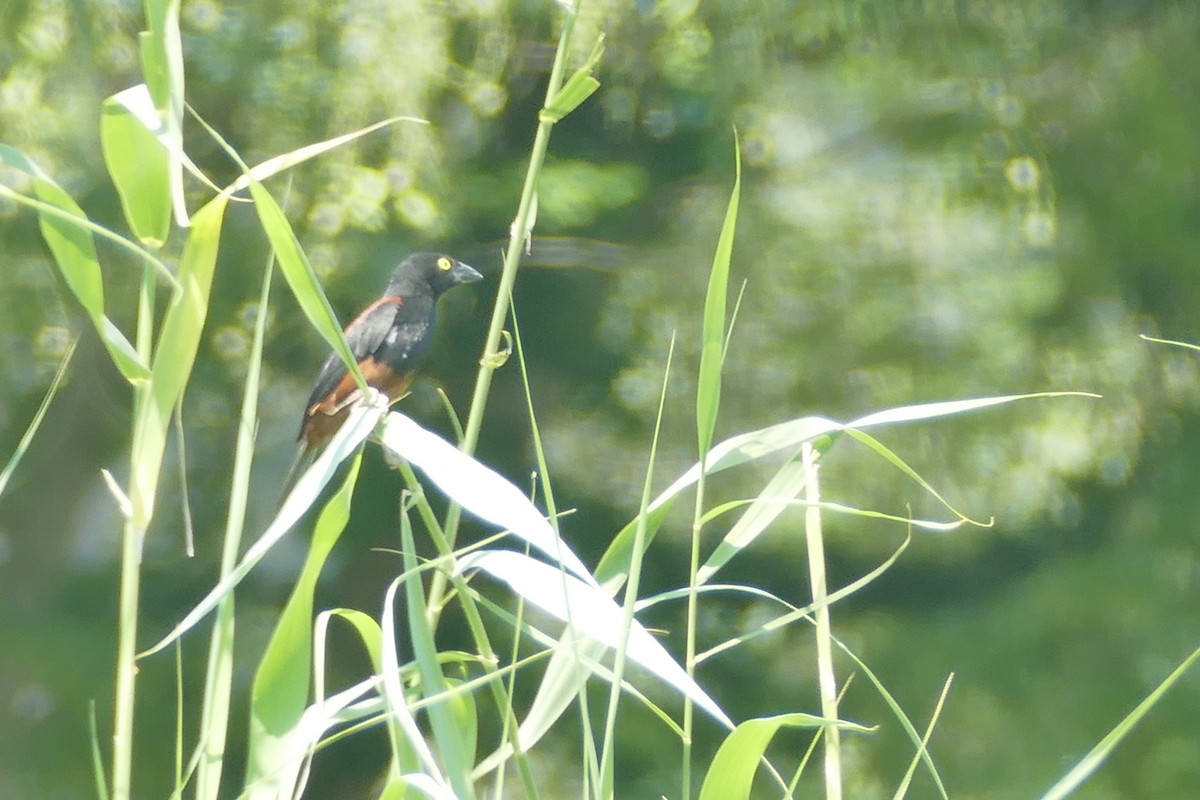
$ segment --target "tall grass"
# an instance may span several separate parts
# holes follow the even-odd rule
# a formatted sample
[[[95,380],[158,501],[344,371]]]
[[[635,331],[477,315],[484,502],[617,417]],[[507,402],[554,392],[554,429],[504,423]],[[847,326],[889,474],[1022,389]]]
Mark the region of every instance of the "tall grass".
[[[265,183],[281,172],[386,125],[415,121],[397,118],[251,166],[205,125],[243,174],[194,211],[184,205],[184,171],[198,173],[183,149],[184,80],[177,0],[148,0],[143,84],[112,97],[103,106],[102,143],[131,237],[101,228],[26,155],[0,145],[0,162],[28,176],[31,194],[0,186],[0,192],[34,211],[61,273],[133,393],[129,482],[108,482],[123,516],[114,707],[107,776],[95,742],[98,795],[125,800],[135,795],[134,720],[139,662],[178,642],[212,613],[198,731],[180,734],[173,797],[295,798],[304,794],[313,761],[329,744],[368,728],[386,729],[390,748],[381,797],[453,797],[562,796],[539,777],[529,755],[576,708],[584,746],[575,768],[587,798],[618,797],[618,718],[630,701],[647,708],[680,743],[678,785],[660,787],[663,794],[719,800],[749,797],[757,774],[768,777],[767,796],[792,797],[809,761],[769,749],[783,728],[809,728],[823,753],[822,783],[828,799],[844,796],[843,736],[870,736],[877,728],[840,719],[839,665],[854,670],[885,703],[912,745],[912,765],[896,779],[895,797],[906,796],[915,771],[923,767],[941,797],[949,796],[928,748],[950,679],[922,733],[861,657],[836,638],[833,612],[838,602],[875,580],[900,557],[913,530],[946,530],[976,522],[952,507],[908,465],[866,431],[879,426],[929,421],[1047,395],[982,398],[884,410],[845,424],[813,415],[715,441],[723,363],[736,329],[727,307],[742,182],[736,145],[730,201],[714,245],[700,342],[663,342],[663,388],[647,451],[641,506],[614,536],[594,571],[573,552],[564,535],[511,296],[525,243],[534,234],[537,181],[554,126],[600,86],[593,74],[603,55],[603,41],[567,76],[576,6],[566,6],[553,66],[510,236],[469,411],[458,443],[451,444],[395,411],[371,391],[291,491],[264,532],[243,548],[265,330],[276,263],[301,311],[363,384],[328,300],[289,221]],[[170,433],[202,342],[226,208],[247,190],[274,256],[264,268],[234,451],[219,575],[205,597],[163,638],[139,654],[141,552],[154,527],[159,479]],[[350,609],[316,609],[316,583],[351,515],[363,444],[371,436],[398,462],[405,484],[395,520],[403,567],[382,598],[377,616]],[[244,716],[233,693],[237,586],[339,478],[338,487],[320,509],[305,562],[258,663],[248,705],[250,733],[244,778],[224,770],[229,724]],[[703,686],[701,671],[708,659],[804,621],[814,629],[818,698],[788,697],[777,713],[736,724]],[[522,490],[472,456],[482,428],[493,374],[508,360],[499,345],[510,334],[525,390],[544,512]],[[843,443],[864,446],[944,505],[946,520],[927,520],[822,501],[818,465]],[[807,585],[791,599],[713,580],[792,506],[805,509]],[[696,398],[697,462],[655,496],[657,443],[675,351],[700,348]],[[846,587],[828,587],[821,522],[831,512],[905,531],[895,555]],[[693,492],[688,585],[654,596],[641,596],[642,562],[677,498]],[[97,235],[138,256],[143,270],[132,342],[109,318],[95,243]],[[777,618],[701,648],[700,605],[713,593],[736,593],[778,606]],[[326,637],[334,622],[355,632],[372,670],[347,687],[326,686]],[[1059,798],[1075,790],[1195,659],[1199,650],[1045,796]],[[776,474],[753,496],[711,507],[704,486],[708,476],[765,460],[780,462]],[[682,659],[670,653],[638,620],[647,607],[686,602],[686,646]],[[471,650],[448,650],[439,645],[442,614],[452,603],[466,621]],[[468,545],[458,544],[461,508],[489,525],[496,534]],[[712,763],[698,763],[693,747],[701,725],[724,733]],[[169,270],[160,254],[173,222],[186,236],[177,272]],[[680,722],[643,689],[650,678],[683,705]],[[715,520],[737,511],[737,517],[707,554],[702,534]],[[516,674],[532,674],[537,693],[526,707],[513,698]],[[0,492],[42,419],[45,403],[0,478]],[[602,708],[590,706],[587,685],[597,680],[610,688]],[[441,519],[425,495],[433,486],[452,500]],[[425,562],[417,557],[417,536],[430,539],[437,554]],[[500,721],[498,739],[481,742],[487,719]],[[515,640],[507,657],[492,644],[498,634]],[[519,549],[496,546],[515,537]]]

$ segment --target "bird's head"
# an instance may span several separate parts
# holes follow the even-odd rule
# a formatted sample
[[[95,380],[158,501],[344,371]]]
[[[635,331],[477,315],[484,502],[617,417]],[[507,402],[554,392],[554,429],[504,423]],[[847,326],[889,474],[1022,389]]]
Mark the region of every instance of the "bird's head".
[[[474,268],[447,255],[435,253],[417,253],[409,256],[397,266],[390,277],[387,293],[403,297],[409,295],[415,290],[426,287],[431,290],[435,299],[447,290],[457,285],[481,280],[483,276]]]

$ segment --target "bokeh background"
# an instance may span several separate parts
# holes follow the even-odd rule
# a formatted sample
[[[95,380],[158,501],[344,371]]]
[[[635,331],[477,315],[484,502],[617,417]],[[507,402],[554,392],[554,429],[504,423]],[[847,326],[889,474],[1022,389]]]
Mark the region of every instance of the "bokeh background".
[[[833,611],[835,628],[923,725],[949,672],[957,676],[931,749],[953,798],[1026,798],[1049,786],[1200,643],[1200,458],[1200,361],[1194,353],[1144,342],[1139,333],[1200,342],[1200,6],[1190,2],[874,1],[585,2],[576,35],[578,60],[606,33],[600,92],[555,128],[541,184],[536,237],[514,297],[559,502],[575,508],[565,534],[592,561],[636,508],[669,338],[678,333],[658,485],[694,461],[693,392],[704,285],[733,175],[733,126],[742,137],[744,184],[733,276],[746,285],[727,364],[719,437],[812,413],[846,419],[892,405],[1036,390],[1089,390],[1104,398],[1044,400],[880,434],[960,509],[995,526],[918,536],[895,568]],[[435,248],[454,253],[494,278],[519,191],[562,11],[554,2],[185,1],[182,8],[188,101],[252,163],[399,113],[425,117],[432,125],[397,124],[272,182],[343,319],[373,297],[402,253]],[[71,337],[81,336],[68,383],[0,507],[0,798],[89,798],[87,708],[95,700],[102,730],[110,717],[119,522],[98,471],[125,472],[130,396],[62,284],[29,212],[0,199],[0,454],[12,452]],[[124,229],[97,140],[99,101],[139,80],[136,33],[145,26],[135,0],[9,0],[0,6],[0,140],[29,154],[103,224]],[[199,553],[184,558],[178,476],[165,470],[165,498],[146,550],[143,635],[154,639],[212,584],[242,376],[267,247],[247,208],[229,214],[206,337],[185,405],[188,485]],[[1189,675],[1077,796],[1091,798],[1200,797],[1200,679]],[[280,284],[270,322],[251,528],[269,519],[322,346]],[[817,707],[808,629],[799,627],[710,662],[699,677],[736,718]],[[371,548],[395,546],[394,475],[372,454],[349,531],[324,581],[324,602],[375,611],[399,561]],[[447,295],[434,355],[406,410],[445,431],[436,386],[465,411],[496,282]],[[882,726],[873,737],[848,737],[852,798],[889,797],[910,756],[907,740],[864,680],[846,697],[845,717]],[[840,442],[823,470],[826,498],[897,513],[940,513],[915,484],[850,442]],[[170,787],[174,698],[171,658],[145,664],[139,688],[137,784],[148,798]],[[534,464],[520,382],[511,365],[497,376],[479,456],[523,484]],[[242,691],[303,551],[302,535],[256,570],[239,599]],[[727,576],[803,601],[806,584],[799,515],[786,515]],[[679,760],[669,732],[632,714],[623,741],[621,797],[669,795]],[[384,740],[366,734],[334,747],[319,765],[313,797],[366,797],[383,763]],[[827,518],[834,585],[873,569],[905,536],[899,527]],[[684,582],[688,525],[675,520],[650,551],[649,591]],[[103,245],[109,313],[130,331],[139,268]],[[741,599],[711,601],[701,626],[707,644],[762,621],[767,608]],[[548,797],[577,796],[570,731],[539,761]],[[237,173],[198,126],[188,124],[186,148],[219,185]],[[716,482],[717,497],[753,495],[770,468]],[[682,608],[672,606],[647,618],[681,652]],[[184,643],[185,676],[196,686],[201,637]],[[345,676],[363,668],[346,640]],[[911,796],[932,796],[920,775]]]

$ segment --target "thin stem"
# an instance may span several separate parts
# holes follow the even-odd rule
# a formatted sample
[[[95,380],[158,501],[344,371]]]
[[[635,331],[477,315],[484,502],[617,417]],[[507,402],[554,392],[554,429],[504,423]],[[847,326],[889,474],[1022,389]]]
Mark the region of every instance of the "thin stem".
[[[127,517],[123,528],[121,560],[121,574],[118,603],[118,638],[116,660],[112,765],[112,800],[129,800],[131,793],[134,717],[136,690],[136,649],[140,586],[141,557],[146,528],[136,523],[132,517]],[[150,263],[144,262],[139,298],[136,344],[139,355],[146,364],[151,364],[154,313],[155,273]],[[151,384],[134,384],[134,420],[141,420],[140,408],[143,404],[151,401]],[[140,507],[138,482],[131,481],[131,507]],[[136,421],[132,441],[136,443],[139,439]],[[130,475],[136,474],[138,465],[131,463]],[[135,443],[131,459],[138,458],[138,450]]]
[[[140,589],[140,564],[141,542],[146,530],[137,528],[131,519],[126,521],[122,537],[121,580],[119,595],[116,691],[113,742],[113,800],[129,800],[131,788],[132,758],[136,666],[135,662],[137,621]]]
[[[685,665],[688,678],[694,678],[696,667],[696,637],[698,621],[698,584],[697,576],[699,569],[701,531],[703,524],[703,504],[707,453],[702,460],[699,478],[697,482],[696,497],[691,536],[686,622],[686,642]],[[686,800],[691,797],[691,758],[693,722],[693,705],[690,698],[685,697],[682,724],[683,734],[681,776],[681,799]]]
[[[540,118],[516,215],[510,230],[510,238],[486,340],[460,449],[466,454],[473,454],[477,445],[494,371],[499,367],[498,353],[521,256],[531,229],[531,214],[536,203],[536,186],[548,145],[553,121]],[[577,2],[567,10],[546,92],[546,105],[557,94],[562,85],[565,63],[578,6]],[[461,510],[457,504],[450,504],[443,529],[451,550],[455,545]],[[440,608],[442,595],[445,590],[445,577],[436,572],[430,585],[429,609]]]
[[[822,715],[829,721],[838,719],[838,693],[832,658],[832,635],[827,593],[825,562],[819,503],[818,464],[819,452],[806,441],[802,449],[802,459],[806,474],[806,500],[809,504],[806,514],[806,541],[810,580],[813,602],[815,606],[817,666]],[[841,800],[843,795],[840,756],[840,730],[836,725],[827,722],[824,732],[824,768],[826,800]]]
[[[647,523],[658,443],[664,411],[675,341],[672,336],[665,369],[642,495],[622,608],[623,617],[621,634],[614,659],[600,771],[602,782],[601,797],[610,798],[614,796],[613,769],[615,734],[615,728],[621,690],[627,658],[628,640],[633,625],[639,592],[640,576],[644,554]]]

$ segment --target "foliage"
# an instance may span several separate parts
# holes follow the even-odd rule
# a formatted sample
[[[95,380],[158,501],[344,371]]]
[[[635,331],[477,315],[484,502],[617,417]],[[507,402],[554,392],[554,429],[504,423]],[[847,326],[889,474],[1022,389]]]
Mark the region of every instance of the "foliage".
[[[895,11],[889,3],[768,5],[752,15],[734,4],[586,5],[567,60],[587,67],[561,104],[532,97],[550,19],[519,8],[510,20],[486,5],[291,4],[280,17],[261,4],[186,3],[180,9],[189,101],[258,166],[254,182],[224,144],[182,113],[182,57],[170,51],[171,4],[150,4],[149,93],[163,128],[121,152],[141,122],[121,94],[105,103],[99,142],[100,88],[134,83],[138,57],[132,4],[77,15],[64,3],[13,4],[0,13],[13,49],[0,53],[1,222],[11,266],[1,279],[12,308],[0,357],[6,412],[41,387],[69,351],[76,306],[64,303],[24,206],[60,237],[48,243],[89,322],[117,360],[119,376],[96,347],[57,401],[133,393],[130,470],[105,475],[127,527],[124,568],[161,572],[179,494],[193,494],[199,530],[227,514],[223,576],[208,602],[220,617],[210,656],[196,777],[202,796],[215,796],[233,678],[232,586],[251,569],[235,562],[242,523],[273,512],[273,491],[248,492],[256,428],[262,475],[270,475],[272,454],[290,447],[292,374],[305,315],[337,347],[333,308],[350,306],[381,242],[448,237],[483,242],[509,222],[528,128],[510,121],[562,125],[561,154],[550,152],[537,202],[538,146],[525,178],[522,220],[512,228],[501,293],[477,382],[502,364],[499,332],[527,230],[556,235],[534,239],[533,266],[597,266],[600,276],[573,271],[543,295],[515,289],[554,398],[529,417],[552,531],[558,527],[547,470],[576,498],[592,498],[575,530],[608,530],[596,505],[626,513],[650,489],[631,453],[642,452],[656,419],[654,474],[681,477],[659,500],[644,503],[600,562],[597,578],[629,575],[632,554],[663,532],[654,552],[685,547],[669,498],[707,472],[696,460],[694,420],[677,409],[700,397],[701,460],[715,420],[727,454],[769,438],[781,418],[821,440],[823,486],[875,499],[877,519],[933,516],[943,498],[967,509],[999,509],[1001,536],[1029,540],[1049,526],[1076,527],[1090,494],[1117,491],[1143,459],[1147,438],[1200,396],[1196,363],[1163,357],[1130,336],[1155,322],[1178,329],[1195,305],[1160,264],[1188,251],[1184,237],[1166,242],[1171,219],[1191,219],[1168,195],[1190,196],[1184,131],[1195,104],[1167,112],[1198,16],[1187,10],[1069,16],[1057,3],[949,4]],[[410,476],[411,511],[439,550],[430,563],[405,540],[403,574],[389,590],[378,620],[336,607],[317,620],[350,620],[380,678],[331,696],[325,717],[304,697],[292,705],[307,743],[337,725],[387,716],[392,765],[386,790],[465,791],[478,741],[452,741],[454,728],[531,720],[505,682],[538,664],[514,651],[510,676],[479,623],[499,620],[549,646],[539,627],[454,567],[458,512],[440,519]],[[687,579],[698,585],[755,557],[766,580],[793,580],[790,532],[806,480],[795,460],[730,471],[697,493]],[[1019,773],[1046,787],[1058,765],[1037,760],[1077,748],[1080,754],[1120,716],[1109,706],[1081,723],[1061,713],[1032,752],[1004,730],[1027,728],[1036,704],[998,707],[995,696],[1012,676],[958,682],[968,712],[956,711],[953,694],[942,725],[977,734],[995,756],[989,767],[970,736],[940,743],[957,781],[994,787]],[[1023,631],[1056,630],[1051,644],[1071,650],[1072,625],[1140,640],[1117,674],[1127,675],[1124,708],[1153,689],[1194,645],[1097,611],[1100,604],[1063,604],[1073,591],[1069,570],[979,622],[992,648],[1011,635],[1013,618]],[[969,423],[888,430],[886,444],[826,419],[800,416],[816,405],[839,418],[853,411],[1017,387],[1090,388],[1105,402],[1023,403]],[[794,696],[795,655],[761,650],[763,638],[792,645],[789,631],[761,618],[775,612],[793,622],[823,608],[780,605],[792,592],[758,590],[728,604],[708,604],[681,626],[660,609],[660,619],[691,637],[711,633],[723,613],[757,641],[716,643],[764,685],[786,677]],[[716,297],[697,268],[710,258],[726,187],[726,119],[737,121],[745,166],[736,278],[747,277],[734,335],[721,314],[695,312]],[[931,764],[916,728],[901,709],[933,688],[895,700],[862,662],[884,711],[850,694],[854,718],[892,718],[906,735],[843,739],[856,789],[899,777],[898,761]],[[940,679],[950,661],[905,641],[877,616],[847,624],[856,651],[927,679]],[[249,186],[281,268],[306,315],[250,289],[265,245],[214,184]],[[809,504],[830,523],[835,572],[838,558],[878,565],[896,545],[879,537],[837,535],[860,529],[844,503]],[[977,535],[917,539],[907,569],[987,563],[995,538]],[[1162,581],[1171,548],[1158,549],[1140,584],[1155,589],[1121,594],[1146,620],[1187,593],[1188,582]],[[1163,119],[1131,175],[1103,155],[1107,133],[1131,118]],[[432,125],[395,124],[351,147],[318,146],[304,169],[297,143],[327,139],[390,113],[422,114]],[[409,699],[431,712],[448,783],[413,777],[435,774],[415,727],[399,718]],[[467,619],[474,652],[428,650],[447,604]],[[501,578],[518,596],[535,571],[521,571],[484,551],[460,561]],[[609,787],[618,692],[594,751],[594,787]],[[109,462],[121,435],[104,426],[83,442],[79,463]],[[413,664],[398,658],[392,594],[403,591]],[[186,164],[171,126],[183,126],[187,154],[212,178],[170,191]],[[305,628],[318,587],[311,565],[288,615]],[[232,387],[244,387],[235,469],[227,486]],[[587,58],[601,28],[609,33],[600,71],[605,89],[574,109],[595,87]],[[143,628],[159,632],[183,602],[143,603]],[[321,483],[373,425],[352,431],[318,470]],[[516,425],[482,429],[484,453],[524,451],[506,446]],[[101,172],[101,151],[134,238],[111,234],[118,212]],[[1063,201],[1061,173],[1094,175],[1091,192]],[[1162,786],[1188,768],[1172,766],[1170,741],[1155,742]],[[762,713],[762,694],[732,698],[731,717]],[[1145,215],[1132,225],[1111,186],[1122,185]],[[661,376],[668,331],[681,342],[671,379]],[[167,457],[190,464],[180,484],[160,476]],[[1053,660],[1027,666],[1050,697]],[[1135,530],[1121,543],[1129,564],[1146,557]],[[542,597],[541,612],[570,619],[574,605]],[[500,382],[491,414],[518,418]],[[484,405],[472,405],[466,449],[474,450]],[[720,343],[720,417],[715,416],[713,341]],[[312,641],[319,697],[324,666],[322,634]],[[1090,757],[1053,791],[1073,788],[1095,763]],[[585,664],[621,686],[623,665]],[[159,233],[172,207],[192,228]],[[143,767],[167,762],[153,733]],[[142,176],[139,150],[168,155]],[[165,659],[143,661],[143,693]],[[122,639],[123,669],[130,675],[132,627]],[[562,679],[563,697],[587,699],[575,681]],[[676,641],[688,668],[708,660]],[[107,509],[111,498],[57,504]],[[965,638],[980,630],[943,612]],[[582,317],[561,298],[589,297]],[[293,545],[273,527],[273,554]],[[284,682],[261,677],[259,700]],[[289,188],[261,184],[289,169]],[[1095,753],[1105,757],[1131,717]],[[746,507],[726,531],[720,514]],[[867,468],[878,455],[901,470]],[[25,492],[19,472],[5,502]],[[252,596],[238,614],[262,614]]]

